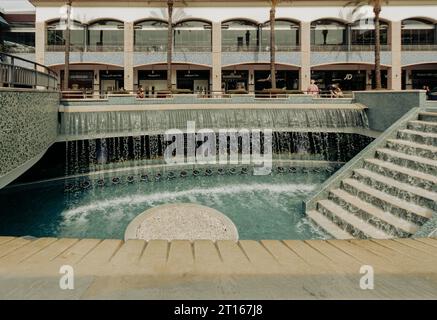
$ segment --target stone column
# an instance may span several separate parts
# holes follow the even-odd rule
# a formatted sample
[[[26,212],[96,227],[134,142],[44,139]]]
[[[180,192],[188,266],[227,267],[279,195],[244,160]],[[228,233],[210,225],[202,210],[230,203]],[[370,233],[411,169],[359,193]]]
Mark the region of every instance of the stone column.
[[[392,56],[391,69],[389,73],[389,88],[393,90],[401,90],[402,86],[402,66],[401,61],[402,57],[401,38],[401,21],[393,21],[390,28],[391,36],[391,54]]]
[[[35,61],[38,63],[46,65],[45,64],[45,51],[46,37],[45,22],[36,22],[35,27]]]
[[[134,71],[133,62],[134,40],[134,29],[133,22],[125,22],[124,25],[124,88],[129,91],[134,91]]]
[[[222,42],[221,35],[221,22],[214,22],[212,25],[212,74],[211,78],[212,82],[212,91],[217,92],[221,92],[222,76],[221,53]]]
[[[301,57],[300,80],[300,90],[306,91],[310,83],[311,77],[311,22],[302,22],[301,25],[300,37],[301,45]]]
[[[249,66],[248,75],[248,89],[249,93],[254,93],[255,91],[255,71],[253,67],[254,66]]]
[[[172,68],[171,81],[172,85],[172,89],[177,89],[177,72],[176,67],[173,63]]]

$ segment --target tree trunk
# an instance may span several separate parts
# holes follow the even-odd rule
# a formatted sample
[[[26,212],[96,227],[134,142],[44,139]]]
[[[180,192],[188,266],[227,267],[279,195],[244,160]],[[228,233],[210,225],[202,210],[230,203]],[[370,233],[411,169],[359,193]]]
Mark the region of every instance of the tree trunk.
[[[170,92],[172,89],[172,63],[173,41],[173,31],[172,18],[174,1],[173,0],[169,0],[167,1],[168,9],[168,32],[167,53],[167,88]]]
[[[67,4],[67,17],[66,21],[65,40],[65,47],[64,45],[65,57],[64,80],[64,84],[63,89],[68,91],[69,87],[69,78],[70,50],[70,22],[71,9],[72,1],[67,1],[66,6]]]
[[[272,89],[276,89],[276,77],[275,58],[276,54],[275,37],[275,18],[276,10],[274,6],[273,5],[270,11],[270,67],[271,83],[271,87]]]
[[[380,17],[381,9],[380,5],[375,5],[374,9],[375,17],[375,70],[376,86],[376,90],[380,90],[382,89],[381,78],[381,54],[380,33]]]

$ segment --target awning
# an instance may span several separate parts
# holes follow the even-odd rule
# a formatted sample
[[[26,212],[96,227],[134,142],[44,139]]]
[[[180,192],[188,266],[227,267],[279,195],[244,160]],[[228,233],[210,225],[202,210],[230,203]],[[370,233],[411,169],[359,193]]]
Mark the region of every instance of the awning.
[[[0,28],[8,27],[9,25],[7,21],[0,15]]]

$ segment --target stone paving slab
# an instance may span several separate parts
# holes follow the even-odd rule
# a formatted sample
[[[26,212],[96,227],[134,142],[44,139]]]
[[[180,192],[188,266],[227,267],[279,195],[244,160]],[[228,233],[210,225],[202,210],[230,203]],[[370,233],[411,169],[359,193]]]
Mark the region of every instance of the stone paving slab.
[[[273,240],[253,241],[249,240],[233,241],[152,241],[133,240],[65,239],[47,238],[31,239],[0,237],[0,299],[208,299],[392,299],[437,299],[437,239],[421,239],[367,240],[291,240],[279,241]],[[364,264],[374,267],[375,286],[374,290],[362,290],[359,285],[362,275],[359,270]],[[73,266],[75,290],[61,290],[59,284],[61,278],[60,269],[64,265]]]

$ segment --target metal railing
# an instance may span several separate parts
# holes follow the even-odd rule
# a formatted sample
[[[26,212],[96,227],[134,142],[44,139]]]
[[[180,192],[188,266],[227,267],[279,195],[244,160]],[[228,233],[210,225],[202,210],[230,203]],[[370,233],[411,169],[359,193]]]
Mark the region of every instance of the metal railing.
[[[58,89],[58,76],[56,72],[49,68],[41,64],[9,54],[0,52],[0,87],[31,88],[37,89],[44,88],[48,90],[54,90]]]
[[[314,52],[351,52],[370,51],[374,51],[375,49],[375,45],[357,45],[353,44],[355,45],[311,45],[311,51]],[[381,45],[381,51],[390,51],[391,49],[390,45]]]
[[[124,50],[124,45],[88,45],[86,46],[82,45],[78,45],[72,44],[70,47],[70,51],[73,52],[123,52]],[[64,52],[65,50],[65,45],[46,45],[45,48],[47,52]]]
[[[165,90],[160,90],[153,92],[139,94],[138,91],[130,91],[126,90],[122,91],[104,92],[97,91],[90,89],[85,89],[81,90],[74,90],[62,91],[62,100],[83,100],[90,99],[97,100],[108,99],[109,96],[116,96],[121,97],[125,96],[130,99],[135,99],[139,101],[145,101],[155,99],[173,98],[179,96],[184,96],[193,97],[197,99],[229,99],[233,97],[250,96],[255,98],[268,99],[287,99],[295,95],[310,95],[305,92],[297,90],[291,90],[272,92],[268,90],[262,91],[249,92],[241,90],[219,91],[195,92],[188,90],[175,90],[172,92]],[[316,95],[311,95],[315,98],[326,98],[330,99],[334,98],[338,98],[328,91],[323,91]],[[343,92],[343,96],[340,98],[352,98],[352,92]]]
[[[301,46],[299,45],[276,45],[276,52],[298,52],[301,50]],[[266,47],[262,47],[261,50],[263,52],[269,52],[270,50],[269,46],[264,46]]]
[[[222,46],[222,51],[225,52],[257,52],[260,50],[258,45],[254,44],[250,44],[248,45],[244,44],[240,45],[231,44],[223,43]]]
[[[402,45],[402,51],[437,51],[437,44],[414,44],[412,45]]]

